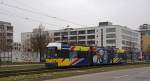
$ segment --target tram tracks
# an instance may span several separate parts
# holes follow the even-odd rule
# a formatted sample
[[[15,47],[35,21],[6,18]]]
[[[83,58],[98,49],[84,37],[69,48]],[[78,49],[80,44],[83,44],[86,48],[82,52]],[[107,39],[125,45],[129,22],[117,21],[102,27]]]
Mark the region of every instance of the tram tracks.
[[[54,69],[46,68],[43,67],[43,68],[26,69],[14,70],[4,71],[0,71],[0,78],[5,77],[13,76],[26,75],[37,74],[51,72],[58,72],[71,71],[78,70],[76,71],[81,70],[96,68],[107,67],[117,66],[121,66],[123,65],[118,65],[114,64],[116,65],[107,65],[93,66],[88,66],[84,67],[86,66],[82,67],[73,67],[69,68],[71,67],[59,68],[55,69],[57,68]],[[131,64],[126,64],[129,65]]]
[[[86,69],[87,67],[80,67],[81,68],[76,67],[74,68],[62,68],[52,69],[44,68],[30,69],[14,70],[13,71],[9,70],[11,71],[0,71],[0,78],[5,77],[13,76],[26,75],[37,74],[51,72],[60,72],[69,71],[82,69]],[[92,68],[90,67],[88,67],[88,68]]]

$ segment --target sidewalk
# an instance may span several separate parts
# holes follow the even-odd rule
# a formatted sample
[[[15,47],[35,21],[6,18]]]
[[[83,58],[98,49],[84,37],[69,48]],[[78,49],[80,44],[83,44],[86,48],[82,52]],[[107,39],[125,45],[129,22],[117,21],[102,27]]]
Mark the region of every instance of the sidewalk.
[[[141,68],[130,69],[122,70],[114,71],[99,73],[88,74],[76,76],[70,77],[61,78],[57,79],[49,80],[43,80],[46,81],[150,81],[150,76],[149,78],[150,73],[149,70],[150,72],[150,67],[145,67]]]

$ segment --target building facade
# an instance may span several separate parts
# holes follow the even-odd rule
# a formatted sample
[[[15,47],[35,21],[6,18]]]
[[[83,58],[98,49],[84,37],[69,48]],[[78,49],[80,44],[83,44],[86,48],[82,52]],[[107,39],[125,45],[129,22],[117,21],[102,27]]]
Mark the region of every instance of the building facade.
[[[53,34],[50,33],[50,31],[46,31],[43,29],[40,30],[36,28],[35,30],[34,28],[32,32],[25,32],[21,33],[21,37],[22,51],[24,59],[24,61],[29,62],[40,62],[40,58],[43,58],[45,61],[46,54],[44,54],[40,55],[40,53],[34,52],[31,46],[32,43],[33,42],[36,42],[38,40],[40,39],[35,39],[34,41],[33,37],[36,37],[37,35],[40,36],[38,35],[44,36],[42,35],[46,36],[46,38],[48,41],[47,42],[52,40],[49,40],[50,38]],[[31,41],[32,39],[32,42]]]
[[[12,57],[12,62],[23,62],[22,59],[21,44],[20,42],[14,42],[13,44]]]
[[[142,24],[144,25],[140,25],[139,29],[143,36],[144,35],[148,35],[146,36],[150,35],[150,25],[148,24]]]
[[[0,61],[5,62],[11,62],[12,61],[12,57],[13,43],[13,25],[12,27],[11,23],[2,21],[0,21]]]
[[[22,32],[21,35],[21,42],[22,46],[21,50],[24,51],[29,51],[31,47],[30,42],[30,40],[32,32]]]
[[[111,46],[122,49],[130,49],[132,48],[140,50],[141,44],[140,39],[141,41],[141,34],[137,31],[131,29],[124,26],[116,25],[114,25],[110,22],[100,22],[98,26],[94,27],[75,28],[70,28],[59,30],[57,30],[53,31],[53,42],[57,42],[73,44],[83,45],[94,46],[105,47],[109,47]]]
[[[149,60],[150,58],[150,50],[149,52],[150,48],[150,25],[148,24],[142,24],[144,25],[140,25],[139,30],[141,33],[141,48],[143,52],[145,59]]]
[[[7,51],[12,49],[13,47],[13,26],[10,24],[12,23],[0,21],[0,46],[1,50]]]
[[[21,43],[19,42],[14,42],[13,45],[13,50],[21,51]]]

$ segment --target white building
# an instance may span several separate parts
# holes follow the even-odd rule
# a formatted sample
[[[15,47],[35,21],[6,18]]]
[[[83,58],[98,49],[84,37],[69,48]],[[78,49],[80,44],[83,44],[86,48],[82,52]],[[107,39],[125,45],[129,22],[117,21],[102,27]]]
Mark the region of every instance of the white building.
[[[30,48],[30,42],[31,34],[33,33],[29,32],[24,32],[22,33],[21,34],[21,41],[22,47],[22,51],[25,51],[30,50],[31,46]]]
[[[102,47],[107,47],[111,46],[122,49],[126,49],[135,48],[140,50],[141,46],[141,35],[138,31],[134,30],[131,29],[125,26],[115,25],[114,25],[110,22],[100,22],[98,26],[93,27],[75,28],[69,28],[58,30],[51,30],[47,33],[49,33],[49,36],[52,40],[52,42],[56,42],[65,43],[73,44],[86,45],[90,46],[92,45]],[[21,34],[21,41],[24,47],[28,47],[30,43],[29,40],[32,33],[33,32],[25,32]]]
[[[22,54],[24,58],[24,61],[29,62],[40,62],[40,54],[38,53],[33,52],[32,50],[33,50],[31,46],[31,37],[38,34],[39,32],[39,30],[37,29],[33,29],[33,31],[31,32],[23,32],[21,33],[21,37],[22,51],[23,54]],[[53,33],[50,33],[53,31],[44,31],[44,30],[43,28],[41,33],[46,34],[47,34],[48,39],[49,38],[53,36]],[[49,40],[52,41],[52,39]]]
[[[13,44],[12,57],[12,62],[22,62],[22,56],[21,47],[21,43],[19,42],[14,42]]]
[[[124,26],[116,25],[112,25],[112,23],[108,22],[101,22],[100,21],[99,26],[93,27],[76,28],[70,28],[59,30],[57,30],[53,31],[53,42],[59,42],[72,44],[89,45],[101,46],[105,47],[109,46],[113,46],[117,48],[124,49],[136,48],[140,50],[141,44],[140,39],[141,41],[141,36],[139,32],[131,29]]]

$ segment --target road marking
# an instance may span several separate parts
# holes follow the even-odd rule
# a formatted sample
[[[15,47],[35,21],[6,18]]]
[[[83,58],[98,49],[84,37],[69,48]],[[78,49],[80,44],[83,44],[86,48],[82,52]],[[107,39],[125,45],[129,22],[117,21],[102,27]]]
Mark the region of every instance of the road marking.
[[[128,77],[130,75],[124,75],[115,77],[113,78],[119,78]]]

